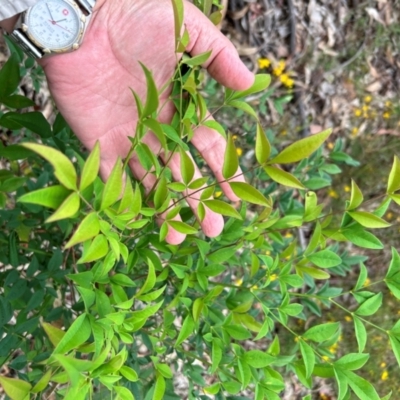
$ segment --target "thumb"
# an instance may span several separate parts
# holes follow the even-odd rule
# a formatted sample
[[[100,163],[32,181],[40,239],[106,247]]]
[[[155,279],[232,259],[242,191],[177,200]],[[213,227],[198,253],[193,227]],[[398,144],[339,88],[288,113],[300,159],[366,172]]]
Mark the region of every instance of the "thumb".
[[[212,51],[211,55],[203,67],[207,69],[211,76],[221,84],[234,90],[244,90],[250,87],[254,81],[254,73],[250,72],[240,59],[238,53],[233,45],[213,24],[198,8],[189,3],[185,3],[186,8],[185,13],[185,23],[189,34],[190,40],[186,50],[193,56],[195,56],[208,51]]]

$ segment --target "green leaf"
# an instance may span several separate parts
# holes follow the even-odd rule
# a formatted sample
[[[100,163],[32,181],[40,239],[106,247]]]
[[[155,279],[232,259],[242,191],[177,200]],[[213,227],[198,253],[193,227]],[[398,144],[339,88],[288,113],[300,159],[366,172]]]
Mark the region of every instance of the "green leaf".
[[[351,193],[350,203],[347,208],[347,210],[350,210],[355,209],[361,205],[363,201],[363,195],[357,184],[356,184],[354,180],[352,180],[352,184]]]
[[[236,108],[243,111],[253,117],[257,120],[258,120],[258,117],[256,112],[249,104],[244,101],[238,100],[230,100],[227,104],[228,106]]]
[[[243,359],[248,365],[254,368],[263,368],[273,363],[276,359],[275,357],[271,355],[260,350],[252,350],[248,351],[244,354]]]
[[[264,164],[268,159],[270,155],[271,151],[271,146],[269,142],[261,125],[262,124],[257,123],[256,145],[255,151],[256,155],[256,158],[259,164]]]
[[[314,369],[315,363],[315,354],[313,348],[309,345],[303,340],[300,340],[299,345],[300,343],[300,348],[304,363],[306,371],[306,378],[308,379],[311,375]]]
[[[33,111],[35,112],[18,113],[20,112],[9,112],[3,115],[0,119],[0,126],[3,126],[13,130],[25,128],[37,134],[43,138],[50,138],[52,135],[51,127],[49,123],[41,112]]]
[[[192,312],[193,318],[195,322],[198,322],[201,316],[204,306],[204,299],[200,297],[200,298],[195,299],[194,303],[193,301]]]
[[[271,76],[267,74],[256,74],[255,77],[253,85],[250,88],[243,91],[231,92],[231,94],[228,90],[227,93],[229,93],[229,99],[232,100],[244,97],[263,91],[269,87],[271,80]]]
[[[98,140],[93,149],[87,159],[85,163],[83,168],[82,173],[80,184],[80,191],[82,191],[90,185],[95,180],[98,175],[100,164],[100,146]]]
[[[367,381],[363,378],[360,377],[351,371],[347,371],[343,371],[343,372],[347,379],[349,385],[356,395],[362,400],[381,400],[377,393],[374,387]]]
[[[373,228],[371,229],[378,228],[385,228],[390,226],[392,225],[381,218],[371,213],[362,211],[350,211],[346,213],[349,215],[356,221],[361,225],[367,228]]]
[[[222,174],[223,172],[223,177],[226,179],[232,178],[238,171],[239,164],[237,151],[236,150],[233,139],[231,134],[229,134],[227,140],[227,144],[224,157],[223,169]]]
[[[390,332],[389,337],[391,346],[394,354],[399,365],[400,367],[400,342],[398,338],[393,336]]]
[[[44,322],[41,324],[54,347],[56,347],[64,336],[65,336],[66,332],[48,323]]]
[[[125,377],[128,380],[132,382],[134,382],[138,381],[139,378],[137,372],[133,369],[125,365],[120,368],[119,373]]]
[[[178,47],[181,35],[182,25],[183,27],[184,14],[184,10],[183,1],[181,0],[172,0],[172,3],[174,15],[175,39],[176,45]]]
[[[39,205],[50,208],[57,209],[65,200],[71,192],[63,186],[59,185],[53,186],[41,189],[31,192],[25,194],[18,198],[19,202]]]
[[[122,193],[123,183],[122,177],[123,173],[122,167],[122,163],[120,158],[118,158],[116,163],[110,175],[107,180],[106,184],[105,184],[101,200],[101,211],[109,207],[115,203],[120,197]]]
[[[272,166],[265,166],[264,169],[265,171],[269,176],[272,180],[284,186],[300,189],[305,189],[304,185],[293,175],[290,173],[276,167]]]
[[[358,227],[359,228],[352,228],[346,229],[342,231],[343,236],[351,242],[356,245],[363,248],[374,249],[381,249],[384,247],[381,241],[377,237],[370,233]]]
[[[203,122],[202,125],[214,130],[219,133],[222,137],[226,138],[226,133],[224,129],[221,124],[214,120],[207,120]]]
[[[314,326],[308,329],[302,336],[303,338],[311,340],[319,343],[327,340],[331,338],[338,330],[340,326],[339,322],[334,322],[336,323],[327,323]]]
[[[394,160],[391,171],[389,175],[387,189],[387,193],[393,193],[399,190],[400,188],[400,162],[399,158],[395,154],[394,159]]]
[[[331,268],[340,265],[342,262],[342,258],[332,251],[327,249],[311,254],[307,256],[307,259],[317,266],[323,268]]]
[[[83,253],[82,257],[78,260],[78,264],[84,263],[88,263],[94,261],[103,257],[107,254],[108,250],[108,244],[107,240],[104,235],[100,234],[96,236],[87,249]]]
[[[143,116],[149,116],[156,112],[158,108],[159,102],[158,93],[152,73],[147,69],[145,65],[139,62],[145,74],[147,90],[147,95],[146,100],[143,111]]]
[[[183,323],[177,339],[175,345],[175,347],[177,347],[193,333],[195,329],[195,323],[192,316],[188,314],[185,319]]]
[[[368,276],[368,271],[364,264],[362,263],[360,263],[360,274],[358,278],[357,282],[354,289],[356,291],[360,289],[364,284]]]
[[[342,357],[338,360],[334,362],[335,367],[337,366],[345,370],[357,370],[363,367],[370,357],[369,354],[351,353],[349,353]]]
[[[215,373],[222,359],[222,342],[220,339],[214,338],[212,344],[212,348],[211,359],[212,363],[210,371],[211,373]]]
[[[51,369],[50,369],[46,371],[46,372],[39,380],[31,390],[32,393],[38,393],[43,391],[44,390],[45,390],[49,383],[53,373]]]
[[[343,372],[340,369],[336,368],[334,370],[336,379],[338,386],[338,400],[343,400],[348,392],[348,384],[347,379]]]
[[[84,218],[77,228],[74,234],[65,246],[66,249],[71,247],[77,244],[85,241],[90,239],[94,237],[99,233],[100,229],[100,225],[98,216],[96,212],[91,212]]]
[[[192,159],[185,151],[180,148],[180,169],[183,182],[187,185],[191,182],[193,178],[195,173],[195,169],[193,160]]]
[[[397,250],[393,247],[392,248],[392,256],[391,260],[386,276],[386,278],[392,277],[393,276],[399,272],[400,272],[400,256]]]
[[[331,133],[332,132],[331,128],[320,133],[307,137],[296,142],[292,144],[286,148],[269,162],[272,164],[284,164],[293,163],[299,161],[308,157],[313,153],[324,143]]]
[[[22,146],[31,150],[38,154],[49,162],[53,166],[55,171],[55,175],[62,185],[64,185],[68,189],[77,190],[77,175],[74,167],[71,161],[64,154],[57,150],[46,146],[34,143],[23,143]]]
[[[182,62],[182,64],[185,64],[193,67],[194,66],[198,66],[203,64],[208,60],[211,55],[212,51],[211,50],[193,57],[187,58],[185,58]]]
[[[147,119],[143,121],[144,125],[148,127],[155,135],[159,141],[162,147],[166,152],[167,150],[167,144],[165,136],[160,123],[156,120],[152,118],[147,118]]]
[[[228,333],[228,335],[231,337],[236,340],[245,340],[249,339],[253,336],[252,335],[247,329],[242,326],[238,325],[227,325],[222,328]]]
[[[14,145],[4,146],[1,142],[0,144],[0,157],[3,157],[11,161],[13,161],[27,158],[28,157],[33,155],[34,153],[28,149],[20,145]]]
[[[377,294],[365,300],[355,312],[358,315],[364,316],[368,316],[372,315],[377,312],[377,310],[381,307],[382,303],[383,296],[382,293],[377,293]]]
[[[153,395],[152,400],[162,400],[165,398],[164,397],[166,386],[164,377],[162,375],[158,375],[155,386]]]
[[[15,92],[18,87],[20,80],[20,71],[17,53],[13,53],[2,67],[0,70],[0,98],[4,98],[10,96]]]
[[[207,200],[202,203],[211,210],[219,214],[230,217],[236,218],[242,220],[242,216],[240,214],[235,208],[228,204],[222,201],[218,200]]]
[[[115,399],[118,400],[133,400],[135,399],[132,393],[128,388],[121,386],[115,386],[114,384],[113,389],[117,394],[119,396]]]
[[[26,97],[21,95],[16,94],[5,98],[0,98],[0,103],[2,103],[9,108],[18,109],[20,109],[35,106],[35,102],[32,100]]]
[[[138,297],[143,294],[147,293],[152,290],[155,285],[156,281],[156,275],[154,266],[151,260],[148,257],[147,261],[148,267],[149,267],[147,277],[145,282],[141,288],[134,297]]]
[[[168,225],[170,226],[177,231],[184,234],[195,234],[199,231],[197,229],[185,223],[180,221],[176,221],[170,220],[171,221],[167,221]]]
[[[228,182],[232,190],[240,199],[251,203],[260,205],[270,207],[270,203],[267,198],[263,195],[256,189],[252,186],[246,183],[242,182]]]
[[[28,382],[19,379],[11,378],[0,376],[0,382],[6,394],[13,400],[26,400],[32,387]]]
[[[355,335],[357,340],[359,352],[361,353],[364,351],[367,340],[367,332],[365,327],[363,323],[358,317],[354,315],[353,317],[354,319],[354,323]]]
[[[48,223],[64,219],[73,217],[79,210],[80,204],[80,198],[78,192],[73,192],[68,196],[60,206],[45,222]]]
[[[87,340],[88,340],[91,334],[91,327],[88,319],[86,314],[82,314],[74,321],[60,341],[54,350],[53,354],[64,354],[78,347]]]

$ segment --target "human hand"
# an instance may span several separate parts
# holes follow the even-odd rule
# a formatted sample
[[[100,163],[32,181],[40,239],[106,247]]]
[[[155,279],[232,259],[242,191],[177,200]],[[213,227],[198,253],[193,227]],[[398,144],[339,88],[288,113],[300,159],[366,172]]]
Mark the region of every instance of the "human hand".
[[[83,144],[90,150],[99,140],[101,152],[101,163],[100,172],[103,178],[107,178],[119,157],[126,158],[131,145],[128,136],[133,136],[138,119],[136,108],[130,87],[144,100],[146,96],[147,86],[139,61],[152,71],[158,89],[171,79],[176,67],[176,61],[173,12],[171,0],[98,0],[94,13],[82,46],[78,51],[41,60],[53,96],[60,111]],[[194,56],[212,49],[211,56],[204,66],[218,82],[235,90],[245,90],[253,83],[254,77],[240,60],[233,46],[203,14],[189,2],[185,2],[185,25],[191,38],[186,51]],[[223,181],[222,168],[226,143],[219,133],[205,127],[199,127],[195,132],[192,142],[212,170],[218,181]],[[216,236],[223,230],[223,217],[209,210],[201,224],[203,232],[210,237]],[[149,190],[153,187],[156,178],[143,169],[134,156],[129,163],[135,177]],[[174,180],[181,181],[179,156],[175,153],[169,164]],[[174,113],[173,103],[168,103],[159,116],[160,123],[169,123]],[[160,146],[154,134],[147,134],[144,141],[155,154],[159,154]],[[184,235],[170,228],[166,239],[169,243],[178,244],[184,240]],[[220,185],[231,201],[238,200],[226,182]],[[196,215],[198,200],[189,196],[187,200]],[[161,104],[168,98],[170,91],[166,90],[160,97]],[[198,169],[194,178],[201,177]]]

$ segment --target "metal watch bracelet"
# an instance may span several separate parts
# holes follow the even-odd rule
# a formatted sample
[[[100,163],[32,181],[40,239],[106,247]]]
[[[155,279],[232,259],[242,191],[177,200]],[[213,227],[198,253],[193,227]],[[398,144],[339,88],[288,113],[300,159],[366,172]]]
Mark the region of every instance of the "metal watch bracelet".
[[[14,31],[8,35],[12,40],[22,48],[27,55],[36,59],[41,59],[44,55],[43,51],[36,47],[28,37],[19,29],[14,29]],[[92,11],[95,5],[96,0],[74,0],[78,5],[90,15],[92,14]]]

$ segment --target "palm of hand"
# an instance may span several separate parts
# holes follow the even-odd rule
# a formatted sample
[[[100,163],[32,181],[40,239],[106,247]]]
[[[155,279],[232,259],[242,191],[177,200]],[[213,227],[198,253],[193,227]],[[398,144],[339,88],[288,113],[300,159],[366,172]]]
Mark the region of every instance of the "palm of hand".
[[[130,87],[144,100],[147,92],[143,71],[138,61],[142,62],[153,73],[158,89],[170,80],[176,67],[177,56],[174,50],[174,22],[170,0],[137,0],[133,2],[126,0],[108,0],[103,3],[94,14],[83,44],[79,51],[42,60],[42,62],[52,94],[59,109],[83,144],[90,150],[98,140],[101,150],[101,173],[104,178],[108,176],[118,157],[125,158],[130,147],[128,136],[133,136],[138,117]],[[190,4],[186,4],[185,21],[192,40],[187,49],[194,54],[212,49],[215,56],[210,59],[209,71],[220,81],[236,89],[244,89],[252,83],[253,76],[240,62],[230,43],[211,25],[201,13]],[[196,132],[193,143],[201,153],[213,153],[211,158],[206,160],[218,178],[222,178],[220,162],[225,146],[219,135],[212,131],[201,128]],[[208,236],[214,236],[221,231],[223,224],[221,217],[209,211],[201,226]],[[141,179],[145,172],[134,158],[129,164],[137,178]],[[168,122],[173,114],[173,108],[167,105],[160,116],[161,122]],[[171,169],[175,179],[180,179],[179,160],[172,160]],[[147,144],[157,153],[159,146],[153,135],[147,135]],[[166,239],[171,242],[180,242],[184,236],[171,232]],[[154,182],[149,175],[143,183],[149,188]],[[160,105],[168,98],[169,94],[168,90],[161,95]],[[235,196],[227,188],[227,195],[234,200]],[[197,207],[194,200],[192,207]]]

